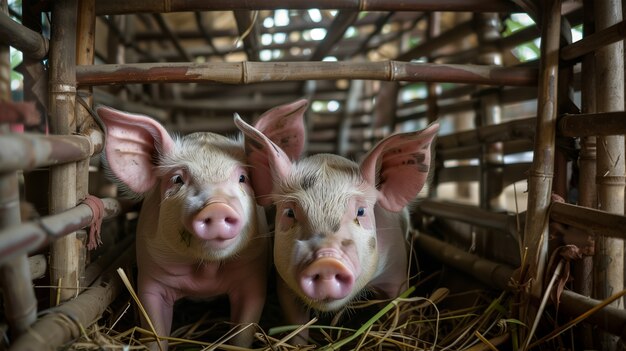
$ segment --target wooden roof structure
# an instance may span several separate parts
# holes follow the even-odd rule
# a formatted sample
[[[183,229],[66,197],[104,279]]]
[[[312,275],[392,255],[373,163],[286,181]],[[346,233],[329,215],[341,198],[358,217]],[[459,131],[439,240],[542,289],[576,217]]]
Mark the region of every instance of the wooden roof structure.
[[[80,244],[95,214],[82,201],[90,192],[102,199],[106,218],[134,211],[105,184],[97,160],[104,142],[103,132],[88,110],[97,103],[150,116],[178,134],[205,130],[234,135],[233,112],[251,121],[269,108],[301,98],[311,101],[306,115],[309,153],[330,152],[357,159],[382,138],[394,132],[419,129],[436,120],[443,126],[437,142],[436,165],[427,197],[411,210],[414,223],[426,234],[418,236],[414,245],[441,262],[496,290],[512,291],[516,298],[513,315],[527,326],[519,329],[520,350],[546,343],[553,333],[537,329],[562,268],[571,263],[574,283],[560,294],[559,312],[573,318],[586,311],[600,311],[588,318],[573,343],[609,350],[624,337],[624,240],[626,229],[624,210],[626,118],[624,100],[624,4],[614,0],[340,0],[222,1],[173,0],[23,1],[20,8],[11,5],[0,12],[0,53],[10,46],[23,53],[23,61],[14,69],[23,75],[23,84],[12,92],[22,100],[13,102],[9,74],[0,74],[0,101],[4,108],[0,120],[0,281],[4,296],[4,317],[13,335],[11,350],[62,344],[80,334],[36,315],[38,308],[28,264],[41,251],[50,259],[49,281],[56,286],[50,305],[61,304],[58,310],[73,315],[80,303],[79,325],[94,321],[120,293],[122,285],[105,270],[113,261],[133,258],[129,240],[112,243],[97,265],[88,258]],[[505,35],[506,22],[512,14],[524,14],[535,23]],[[522,60],[514,49],[527,42],[541,42],[537,59]],[[510,190],[515,183],[528,186],[522,211],[511,210],[510,193],[520,197],[522,189]],[[548,245],[551,235],[580,250],[570,257]],[[32,204],[40,216],[21,215],[15,203]],[[594,244],[567,241],[574,232]],[[582,25],[582,38],[574,42],[571,29]],[[36,330],[45,337],[38,341],[28,337],[29,330]],[[0,68],[11,72],[11,61],[1,57]],[[590,334],[593,327],[602,329],[600,339]],[[45,181],[37,177],[43,169]]]

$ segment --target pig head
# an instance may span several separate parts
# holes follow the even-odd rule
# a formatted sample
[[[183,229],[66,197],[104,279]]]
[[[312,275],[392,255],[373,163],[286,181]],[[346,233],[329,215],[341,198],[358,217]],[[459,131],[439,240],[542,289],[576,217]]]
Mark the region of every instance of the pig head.
[[[231,305],[231,320],[236,323],[258,323],[265,301],[270,252],[267,229],[262,208],[257,207],[250,181],[248,165],[242,142],[204,131],[175,139],[157,122],[149,117],[131,114],[100,106],[97,110],[107,129],[105,160],[114,176],[131,192],[143,198],[137,231],[138,294],[158,334],[165,337],[170,333],[174,302],[180,298],[189,296],[201,298],[227,294]],[[297,104],[273,109],[265,113],[257,126],[271,134],[262,123],[269,116],[297,113],[301,106]],[[234,342],[245,347],[252,342],[253,330],[242,333]],[[302,143],[301,139],[283,143],[288,151],[291,143]],[[166,347],[168,343],[162,342],[161,347]]]
[[[318,154],[292,162],[287,154],[262,132],[236,117],[235,122],[246,138],[246,150],[252,165],[251,170],[258,201],[262,205],[276,204],[276,221],[274,249],[274,262],[280,278],[278,290],[285,314],[291,323],[302,323],[308,321],[308,308],[324,311],[337,311],[368,288],[388,297],[395,297],[407,286],[408,254],[406,240],[408,229],[408,218],[405,206],[414,200],[426,181],[430,169],[431,145],[439,127],[436,123],[421,131],[392,135],[379,142],[365,157],[360,164],[339,156],[330,154]],[[299,129],[286,130],[286,136],[297,134]]]

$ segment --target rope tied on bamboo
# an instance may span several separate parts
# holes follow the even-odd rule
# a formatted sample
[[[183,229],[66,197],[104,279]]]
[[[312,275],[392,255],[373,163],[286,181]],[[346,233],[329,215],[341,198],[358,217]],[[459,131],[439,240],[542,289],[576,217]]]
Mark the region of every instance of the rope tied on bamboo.
[[[105,209],[103,201],[99,198],[92,195],[87,195],[85,199],[81,203],[86,205],[92,210],[93,216],[89,226],[90,226],[89,235],[89,239],[86,247],[90,250],[97,248],[102,243],[100,235],[101,231],[101,227],[102,221],[105,215]]]

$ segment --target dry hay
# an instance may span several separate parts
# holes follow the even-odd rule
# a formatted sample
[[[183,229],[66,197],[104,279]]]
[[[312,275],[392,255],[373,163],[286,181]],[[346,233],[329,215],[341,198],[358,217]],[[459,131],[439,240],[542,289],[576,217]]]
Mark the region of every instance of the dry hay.
[[[389,301],[372,300],[357,302],[333,317],[323,315],[313,319],[305,326],[282,326],[271,321],[268,327],[263,324],[268,318],[261,321],[261,325],[250,325],[246,328],[256,328],[256,339],[253,349],[246,349],[229,345],[228,341],[235,333],[236,327],[226,321],[226,316],[209,309],[193,322],[177,327],[169,338],[170,350],[273,350],[279,351],[304,350],[421,350],[495,350],[497,346],[508,340],[512,329],[519,325],[515,320],[508,318],[508,305],[512,298],[507,292],[494,297],[483,291],[471,291],[453,295],[445,288],[436,289],[428,298],[415,296],[413,286],[396,299]],[[133,326],[121,328],[125,320],[137,320],[132,307],[135,302],[128,299],[114,311],[112,306],[109,311],[110,316],[91,326],[85,330],[85,334],[65,349],[70,350],[147,350],[147,343],[154,340],[152,331]],[[293,344],[293,337],[303,327],[308,327],[311,341],[307,345]],[[470,300],[469,307],[458,309],[441,308],[450,299]],[[280,312],[269,308],[266,313],[274,317]],[[224,304],[223,300],[215,304]]]

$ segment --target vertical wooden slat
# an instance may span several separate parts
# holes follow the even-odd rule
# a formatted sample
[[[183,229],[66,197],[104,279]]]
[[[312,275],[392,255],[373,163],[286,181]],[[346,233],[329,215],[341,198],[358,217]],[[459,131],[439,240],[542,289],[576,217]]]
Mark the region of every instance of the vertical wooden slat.
[[[597,209],[596,182],[596,137],[582,137],[580,141],[579,168],[578,205]],[[595,89],[596,84],[594,64],[594,54],[590,53],[583,57],[581,65],[581,107],[582,113],[595,113]],[[592,296],[593,282],[593,257],[586,257],[574,263],[574,290],[584,296]],[[595,32],[595,25],[593,17],[593,0],[583,0],[584,16],[583,33],[585,37]],[[594,349],[594,335],[590,326],[584,324],[576,334],[578,344],[587,349]]]
[[[25,253],[0,267],[0,287],[2,287],[6,320],[8,321],[12,334],[16,337],[26,332],[28,328],[36,319],[37,303],[32,285],[28,259]],[[20,224],[21,220],[19,202],[19,187],[18,176],[16,172],[0,173],[0,229]],[[11,69],[9,47],[0,44],[0,101],[11,101]],[[0,5],[0,11],[8,14],[8,4],[6,0],[1,0]],[[0,126],[0,134],[11,132],[8,125]]]
[[[437,98],[439,87],[438,83],[427,83],[427,115],[428,123],[432,123],[439,118],[439,111]],[[427,41],[437,37],[441,34],[441,12],[431,12],[427,18]],[[437,184],[431,184],[428,188],[428,197],[433,198],[437,196],[437,191],[438,187]],[[434,167],[435,174],[440,167]],[[470,188],[468,184],[464,184],[466,189]],[[437,180],[436,173],[433,178]]]
[[[50,101],[49,108],[51,132],[55,134],[72,134],[76,132],[75,104],[76,82],[75,76],[76,56],[77,0],[62,0],[53,2],[49,62],[50,66],[49,81],[49,87]],[[51,298],[53,306],[59,301],[68,300],[76,294],[81,274],[79,264],[81,241],[77,240],[76,233],[72,233],[54,242],[51,246],[51,285],[59,285],[59,289],[52,291]],[[77,204],[76,185],[76,163],[70,163],[50,168],[50,183],[49,206],[51,215],[73,207]]]
[[[89,65],[94,63],[95,39],[95,0],[81,0],[78,5],[76,61],[78,65]],[[77,163],[76,194],[77,199],[82,201],[88,194],[89,176],[89,158],[88,158]],[[87,110],[80,104],[76,104],[77,129],[80,134],[87,135],[96,128],[95,123]],[[79,260],[78,264],[79,270],[79,286],[84,287],[84,267],[86,267],[86,248],[84,244],[79,247]],[[90,107],[93,104],[92,87],[82,87],[77,91],[80,95],[85,96],[85,101]],[[83,243],[86,239],[86,231],[82,230],[77,233],[77,239]]]
[[[548,210],[550,203],[554,165],[555,134],[557,111],[557,92],[559,52],[559,45],[561,22],[561,0],[549,0],[543,2],[541,45],[541,55],[539,77],[539,87],[537,105],[537,122],[533,162],[529,173],[528,206],[526,217],[530,219],[526,223],[522,249],[526,251],[521,277],[529,286],[521,301],[520,319],[527,325],[532,326],[537,313],[535,306],[531,304],[531,296],[537,297],[542,295],[542,285],[545,268],[547,261],[548,227]],[[530,336],[522,334],[524,338]]]
[[[597,174],[598,208],[607,212],[624,214],[624,176],[625,172],[624,153],[624,135],[602,136],[597,138]],[[596,78],[599,83],[596,87],[596,104],[597,112],[619,111],[624,109],[624,61],[623,42],[617,42],[600,49],[595,52],[596,63],[595,70]],[[594,260],[594,281],[596,298],[601,300],[619,291],[624,289],[624,245],[623,240],[599,236],[596,242],[596,250]],[[596,0],[594,10],[597,31],[601,30],[621,21],[621,0]],[[619,338],[606,334],[601,339],[601,347],[605,350],[612,350],[616,349]],[[614,301],[613,306],[623,308],[623,300]]]

